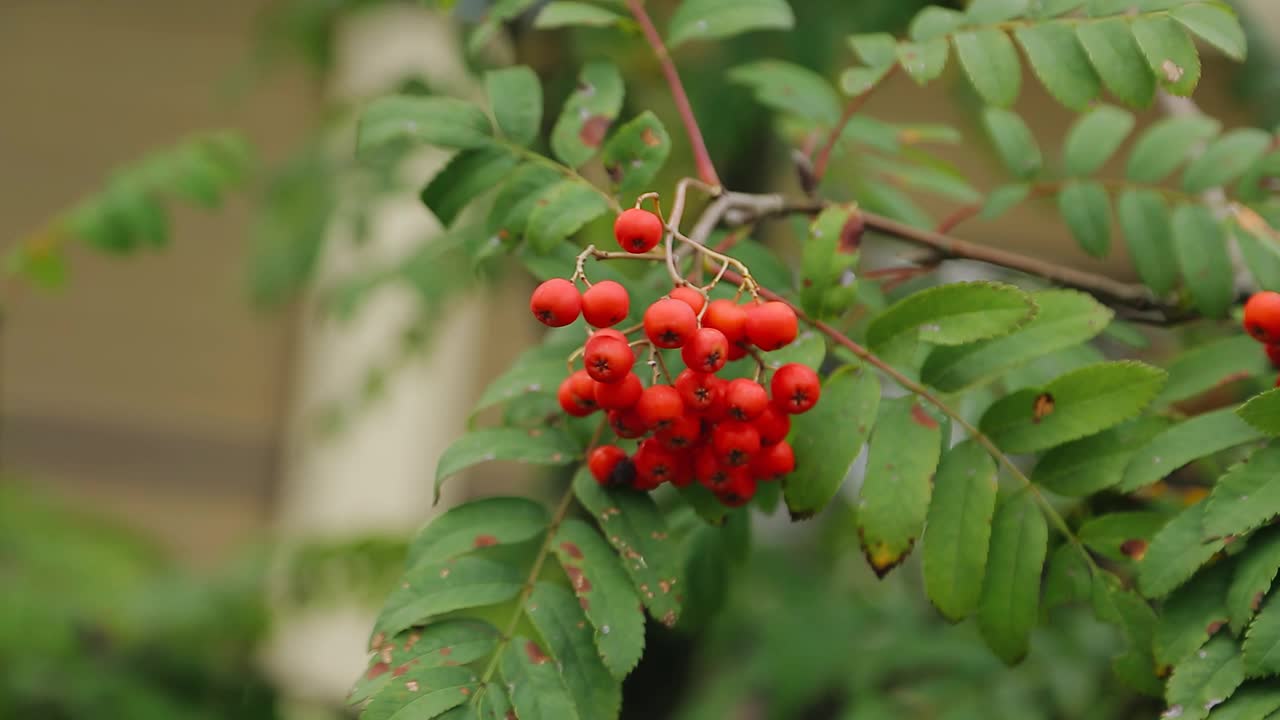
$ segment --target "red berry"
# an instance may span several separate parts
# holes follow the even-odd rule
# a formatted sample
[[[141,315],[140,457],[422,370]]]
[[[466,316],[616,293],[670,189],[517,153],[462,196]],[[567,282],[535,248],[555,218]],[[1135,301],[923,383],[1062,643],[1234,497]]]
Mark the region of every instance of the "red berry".
[[[728,362],[729,348],[728,343],[723,333],[713,328],[700,328],[694,335],[682,348],[681,355],[686,367],[704,373],[713,373],[721,369]]]
[[[690,286],[681,286],[673,289],[668,295],[671,299],[679,300],[686,303],[693,309],[696,314],[701,312],[706,303],[706,297],[702,292]]]
[[[616,476],[620,464],[624,462],[630,464],[626,453],[615,445],[606,445],[598,447],[590,453],[588,460],[588,469],[599,484],[603,486],[611,486],[615,484]]]
[[[603,328],[610,327],[626,318],[630,308],[628,291],[621,284],[610,280],[605,280],[596,283],[581,294],[581,311],[584,318],[592,327]]]
[[[818,402],[821,390],[819,379],[815,371],[807,366],[796,363],[789,363],[775,370],[771,383],[773,401],[777,408],[788,414],[800,414],[809,410]]]
[[[1267,344],[1265,348],[1267,356],[1274,368],[1280,368],[1280,344]]]
[[[1244,307],[1244,327],[1250,335],[1261,342],[1270,343],[1280,343],[1280,293],[1269,291],[1262,291],[1251,295]]]
[[[770,403],[752,422],[760,435],[762,447],[773,445],[784,440],[789,432],[791,424],[790,417]],[[597,401],[599,401],[597,390]]]
[[[592,379],[602,383],[620,382],[627,376],[635,362],[634,353],[627,342],[608,336],[594,336],[587,341],[584,350],[584,363],[586,371]]]
[[[678,391],[672,386],[657,384],[645,389],[635,407],[636,412],[649,428],[660,430],[669,426],[684,413],[684,408]]]
[[[728,421],[718,424],[712,432],[712,442],[718,460],[723,464],[729,466],[739,466],[747,464],[750,460],[761,448],[759,433],[752,425],[742,422]]]
[[[635,489],[646,490],[655,489],[665,482],[673,481],[683,473],[680,467],[683,462],[682,456],[663,447],[652,437],[642,442],[635,454],[634,461],[636,469]]]
[[[722,380],[712,375],[697,372],[691,369],[687,369],[680,372],[675,381],[675,386],[685,406],[694,411],[705,411],[713,407],[718,396],[721,392]]]
[[[646,335],[657,347],[669,349],[681,347],[693,336],[698,328],[698,320],[691,307],[682,301],[666,298],[655,301],[645,312],[643,322]]]
[[[757,483],[754,477],[748,473],[734,473],[727,482],[722,485],[717,496],[724,505],[731,507],[739,507],[749,502],[755,495],[757,488]]]
[[[728,361],[735,361],[741,359],[747,355],[747,347],[746,340],[744,339],[735,343],[731,343],[729,346]]]
[[[769,395],[763,386],[752,380],[745,378],[738,378],[729,382],[725,391],[725,400],[729,416],[740,421],[750,421],[759,415],[769,405]]]
[[[731,345],[741,343],[746,337],[746,325],[748,314],[745,307],[726,299],[717,299],[709,303],[702,317],[702,326],[713,328],[721,331]]]
[[[628,373],[621,381],[609,384],[603,383],[594,383],[593,396],[598,407],[608,410],[631,408],[637,403],[641,396],[643,389],[640,379],[635,373]]]
[[[593,331],[590,335],[590,339],[609,337],[625,342],[629,342],[624,334],[616,329],[608,328],[602,328]]]
[[[735,474],[745,474],[746,468],[729,468],[722,465],[719,461],[713,448],[705,446],[695,451],[693,462],[693,475],[698,482],[709,489],[716,490],[728,482],[731,476]]]
[[[776,350],[789,344],[796,338],[798,331],[798,324],[795,312],[786,303],[771,301],[752,306],[748,309],[745,329],[747,338],[752,344],[766,351]]]
[[[661,241],[663,234],[663,224],[656,214],[640,208],[633,208],[624,211],[615,219],[614,230],[616,241],[626,251],[635,254],[644,253],[654,248]]]
[[[579,370],[566,377],[559,387],[557,394],[559,403],[562,409],[568,414],[575,417],[583,417],[589,415],[597,409],[598,405],[594,395],[595,382],[589,377],[585,371]]]
[[[751,466],[752,473],[758,480],[772,480],[792,472],[795,468],[795,458],[793,448],[787,442],[780,442],[761,449],[757,455],[752,459]]]
[[[655,434],[655,438],[665,447],[674,451],[689,449],[696,445],[701,435],[702,429],[701,420],[695,415],[685,412]]]
[[[611,410],[606,414],[611,428],[619,438],[632,439],[642,437],[647,433],[648,429],[633,408],[622,410]]]
[[[530,308],[535,317],[544,324],[553,327],[567,326],[576,320],[581,310],[582,298],[574,284],[564,278],[553,278],[542,283],[534,290],[530,300]]]

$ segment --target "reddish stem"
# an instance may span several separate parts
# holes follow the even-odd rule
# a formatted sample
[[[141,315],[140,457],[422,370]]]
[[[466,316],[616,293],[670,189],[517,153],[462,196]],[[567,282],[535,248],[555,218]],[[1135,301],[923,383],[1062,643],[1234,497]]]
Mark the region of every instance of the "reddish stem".
[[[876,89],[895,73],[898,66],[895,64],[877,83],[861,94],[853,98],[849,101],[836,125],[831,130],[826,141],[815,159],[813,175],[816,181],[821,181],[827,169],[831,154],[845,127],[852,118],[864,106]]]
[[[677,70],[661,37],[644,7],[643,0],[627,0],[628,8],[636,20],[659,62],[690,141],[699,178],[704,182],[718,189],[721,185]]]
[[[948,233],[961,223],[976,216],[982,209],[982,204],[972,204],[959,208],[951,214],[940,221],[936,228],[936,232],[941,233]]]

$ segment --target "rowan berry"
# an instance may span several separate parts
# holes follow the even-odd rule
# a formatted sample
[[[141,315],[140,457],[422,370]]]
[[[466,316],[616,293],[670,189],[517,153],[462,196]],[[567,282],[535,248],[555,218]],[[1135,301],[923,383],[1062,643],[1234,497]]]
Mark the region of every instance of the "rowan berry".
[[[604,445],[593,450],[588,459],[588,469],[599,484],[603,486],[613,486],[618,485],[619,476],[628,474],[624,471],[619,473],[620,467],[625,462],[629,467],[631,463],[625,451],[613,445]],[[626,477],[626,484],[630,485],[630,477]],[[635,474],[632,468],[631,475]]]
[[[1273,367],[1280,368],[1280,344],[1267,344],[1265,348],[1267,356]]]
[[[789,414],[798,414],[806,412],[818,402],[821,391],[820,381],[815,371],[807,366],[796,363],[788,363],[777,369],[774,373],[771,383],[773,402],[778,409]]]
[[[712,375],[697,372],[691,369],[687,369],[680,372],[677,376],[674,384],[685,406],[689,409],[695,411],[705,411],[712,408],[721,392],[723,380]]]
[[[762,446],[768,446],[773,445],[785,439],[789,432],[791,424],[790,417],[770,403],[752,422],[760,436]],[[599,398],[597,394],[597,402]]]
[[[596,384],[585,371],[579,370],[569,375],[559,386],[557,396],[561,408],[568,414],[575,417],[583,417],[589,415],[597,409],[598,405],[594,395],[594,388]]]
[[[581,312],[587,323],[597,328],[607,328],[625,319],[629,313],[630,301],[628,292],[624,286],[614,281],[604,280],[594,284],[581,294]]]
[[[655,438],[665,447],[674,451],[689,449],[696,445],[702,433],[702,423],[700,418],[688,412],[684,412],[655,434]]]
[[[1244,327],[1250,335],[1261,342],[1268,343],[1280,343],[1280,293],[1269,291],[1262,291],[1254,294],[1249,298],[1244,307]]]
[[[696,314],[701,312],[706,303],[706,297],[702,292],[690,286],[681,286],[673,289],[668,295],[671,299],[679,300],[686,303],[693,309]]]
[[[712,443],[718,460],[725,466],[739,466],[747,464],[750,460],[761,448],[759,433],[753,426],[744,422],[728,421],[717,424],[712,433]]]
[[[628,342],[626,335],[616,329],[610,328],[600,328],[591,332],[589,339],[601,338],[608,337],[616,339],[624,342]]]
[[[765,351],[778,350],[794,341],[798,332],[797,316],[789,305],[777,301],[762,303],[748,307],[745,329],[747,339],[753,344]]]
[[[740,507],[749,502],[757,492],[757,480],[749,473],[738,472],[731,474],[727,482],[722,485],[717,493],[718,499],[725,505],[729,507]]]
[[[643,421],[636,412],[634,408],[608,411],[607,418],[611,428],[619,438],[632,439],[642,437],[647,433],[648,429]]]
[[[784,441],[762,448],[752,460],[751,465],[752,474],[758,479],[767,481],[791,473],[795,468],[795,458],[793,448]]]
[[[614,383],[593,383],[593,396],[599,408],[609,410],[632,408],[641,397],[643,387],[638,376],[633,372],[627,374],[622,380]]]
[[[673,386],[658,384],[645,388],[634,408],[641,419],[649,428],[659,430],[664,429],[682,415],[685,410],[678,392]]]
[[[722,368],[728,360],[729,350],[728,342],[723,333],[713,328],[700,328],[684,346],[681,351],[681,356],[687,368],[704,373],[714,373]]]
[[[644,253],[654,248],[661,241],[663,234],[663,223],[655,213],[639,208],[632,208],[624,211],[615,219],[614,232],[617,242],[625,251],[635,254]]]
[[[621,382],[631,370],[635,361],[634,353],[627,342],[608,336],[593,336],[587,342],[584,349],[584,364],[587,372],[593,380],[604,383]]]
[[[758,383],[748,378],[739,378],[729,381],[725,391],[725,399],[728,415],[733,418],[740,421],[749,421],[758,416],[769,404],[768,392]]]
[[[646,335],[657,347],[669,349],[681,347],[693,336],[698,328],[698,319],[690,306],[681,301],[664,298],[653,303],[644,313],[643,324]]]
[[[682,456],[665,448],[653,438],[642,441],[633,458],[636,468],[636,489],[651,490],[659,487],[662,483],[672,481],[682,474],[680,466],[684,460]]]
[[[544,324],[553,327],[567,326],[576,320],[581,310],[582,298],[574,284],[568,280],[561,278],[554,278],[541,283],[533,292],[530,299],[530,308],[535,317]]]
[[[704,446],[695,451],[693,458],[693,476],[702,485],[713,491],[725,485],[734,474],[746,474],[746,468],[732,468],[722,465],[719,461],[713,448]]]
[[[707,306],[702,318],[702,326],[716,329],[721,331],[731,345],[738,344],[746,339],[747,308],[726,299],[718,299],[710,302]]]

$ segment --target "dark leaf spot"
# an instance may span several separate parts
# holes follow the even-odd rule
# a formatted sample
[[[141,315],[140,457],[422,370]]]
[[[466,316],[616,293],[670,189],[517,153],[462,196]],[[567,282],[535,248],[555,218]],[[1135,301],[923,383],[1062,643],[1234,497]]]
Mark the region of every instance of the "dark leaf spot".
[[[1207,626],[1206,630],[1208,635],[1212,636],[1218,632],[1224,625],[1226,621],[1217,620],[1212,622]]]
[[[566,541],[561,543],[561,548],[566,554],[575,559],[583,559],[584,556],[579,547],[574,543]]]
[[[1120,546],[1121,552],[1126,556],[1136,561],[1141,561],[1145,555],[1148,547],[1147,541],[1140,539],[1130,539],[1124,541]]]
[[[1053,396],[1049,393],[1045,392],[1037,396],[1033,403],[1033,422],[1038,423],[1045,417],[1052,413],[1055,407],[1055,402]]]
[[[489,547],[497,544],[498,540],[495,536],[488,534],[477,535],[474,541],[474,546],[477,548]]]
[[[641,140],[646,146],[653,147],[660,145],[661,141],[653,131],[651,128],[645,128],[641,134]]]
[[[550,657],[542,651],[538,645],[532,641],[527,641],[525,648],[526,653],[530,661],[538,666],[549,662]]]
[[[579,138],[583,144],[589,147],[598,147],[602,142],[612,122],[611,118],[601,115],[595,115],[588,118],[583,124],[579,133]]]
[[[843,225],[840,232],[838,250],[843,253],[852,253],[859,249],[865,226],[865,220],[860,212],[853,212]]]
[[[930,430],[938,428],[938,422],[932,417],[918,404],[913,404],[911,412],[913,421],[925,428]]]
[[[368,669],[366,676],[367,680],[372,680],[388,672],[390,668],[389,664],[384,662],[379,662]]]

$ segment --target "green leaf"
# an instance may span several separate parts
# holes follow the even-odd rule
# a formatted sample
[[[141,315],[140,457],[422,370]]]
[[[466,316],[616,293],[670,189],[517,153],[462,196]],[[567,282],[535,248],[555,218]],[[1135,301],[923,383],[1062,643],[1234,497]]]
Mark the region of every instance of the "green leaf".
[[[476,411],[533,393],[553,394],[566,375],[566,358],[575,349],[575,344],[553,342],[533,346],[521,353],[510,365],[507,370],[486,387],[475,407]]]
[[[1209,143],[1202,154],[1191,161],[1183,173],[1182,188],[1189,193],[1197,193],[1228,184],[1243,175],[1256,160],[1264,154],[1273,139],[1269,133],[1255,128],[1240,128],[1226,133]]]
[[[509,690],[511,703],[518,717],[530,720],[578,720],[585,717],[578,713],[557,668],[559,664],[534,641],[524,636],[514,636],[503,650],[500,665],[501,674]]]
[[[1280,594],[1273,594],[1266,602],[1247,630],[1243,645],[1244,659],[1244,672],[1249,678],[1280,675]]]
[[[573,594],[562,586],[538,581],[525,605],[525,613],[543,639],[579,716],[583,718],[617,718],[621,707],[621,686],[612,676],[596,652],[592,631],[585,622],[583,612]]]
[[[1111,218],[1109,196],[1101,184],[1095,182],[1071,181],[1064,185],[1058,196],[1059,210],[1071,233],[1083,250],[1090,255],[1096,257],[1104,257],[1109,253],[1111,240],[1110,236]]]
[[[1149,16],[1136,18],[1131,25],[1133,35],[1161,86],[1174,95],[1190,96],[1198,84],[1201,74],[1200,60],[1195,44],[1180,25],[1168,17]]]
[[[1241,686],[1225,704],[1215,707],[1211,716],[1212,720],[1267,720],[1274,717],[1273,713],[1280,708],[1280,688],[1271,683],[1256,682]]]
[[[603,534],[618,553],[637,593],[652,617],[670,628],[678,621],[680,607],[675,586],[679,577],[680,551],[671,537],[662,513],[649,495],[628,490],[608,490],[599,485],[584,467],[574,477],[574,488],[577,498],[594,517]]]
[[[1143,557],[1138,563],[1138,587],[1145,596],[1152,598],[1163,597],[1184,583],[1217,552],[1226,545],[1223,539],[1204,541],[1202,529],[1205,507],[1204,502],[1188,507],[1175,516],[1158,532],[1154,535]]]
[[[1238,415],[1250,425],[1268,435],[1280,435],[1280,388],[1275,388],[1253,397],[1237,410]]]
[[[434,718],[451,709],[464,704],[479,685],[472,670],[462,667],[440,666],[436,667],[411,667],[376,695],[361,715],[362,720],[415,720],[419,718]]]
[[[697,483],[694,483],[678,489],[682,498],[704,522],[716,526],[723,525],[730,511],[710,490]]]
[[[508,176],[517,163],[517,157],[496,146],[460,151],[423,189],[420,196],[421,200],[436,216],[443,225],[450,226],[459,214],[468,204],[494,187]]]
[[[863,226],[860,211],[853,205],[832,205],[819,214],[810,227],[810,238],[804,244],[802,253],[800,303],[803,309],[812,316],[819,319],[835,318],[854,303],[853,269],[858,259],[857,246]]]
[[[876,417],[880,399],[880,387],[876,374],[871,368],[860,365],[847,365],[831,375],[822,388],[822,400],[809,412],[793,417],[789,440],[796,455],[796,470],[782,479],[784,498],[792,519],[807,519],[827,505],[842,485],[871,430]]]
[[[909,37],[918,42],[928,41],[941,38],[952,33],[964,25],[968,19],[963,13],[952,9],[931,5],[925,7],[915,15],[910,24],[908,30]]]
[[[940,447],[940,424],[921,407],[913,395],[882,401],[875,430],[870,441],[866,473],[860,492],[857,518],[858,532],[864,553],[875,572],[882,577],[906,557],[923,529],[931,493],[931,480],[937,466]]]
[[[677,8],[671,19],[667,37],[669,46],[673,48],[689,40],[724,38],[751,31],[764,30],[786,30],[794,26],[794,16],[786,0],[685,0]]]
[[[1200,720],[1207,717],[1211,708],[1227,699],[1244,680],[1244,669],[1239,649],[1231,638],[1219,636],[1208,643],[1202,651],[1189,656],[1173,668],[1166,690],[1166,700],[1171,708],[1178,707],[1182,709],[1178,717],[1188,720]]]
[[[995,462],[986,451],[970,440],[954,447],[943,456],[935,478],[933,495],[928,511],[924,544],[923,569],[928,596],[944,616],[953,621],[963,620],[977,609],[982,590],[982,580],[985,573],[991,524],[996,504],[997,484]]]
[[[500,683],[490,682],[482,689],[482,693],[476,702],[476,711],[478,715],[478,720],[508,720],[515,714],[511,706],[511,701],[506,691]],[[457,720],[474,720],[468,716],[456,719]],[[446,717],[441,720],[455,720],[455,719]]]
[[[946,284],[915,293],[894,304],[872,322],[867,331],[868,343],[874,348],[884,347],[905,334],[914,333],[923,341],[941,345],[958,345],[1006,335],[1034,318],[1037,308],[1030,296],[1012,285],[985,281]]]
[[[612,10],[594,5],[568,0],[556,0],[546,5],[538,15],[534,23],[534,28],[547,29],[571,26],[609,27],[623,24],[625,20],[624,16]]]
[[[993,220],[1001,216],[1028,198],[1032,190],[1030,185],[1023,183],[1019,183],[1001,186],[990,192],[978,216],[985,220]]]
[[[893,35],[889,33],[879,32],[853,35],[848,38],[849,45],[861,62],[867,65],[869,69],[883,69],[894,64],[897,60],[896,49],[897,42]]]
[[[446,479],[467,468],[480,463],[497,460],[546,465],[564,465],[581,458],[582,452],[572,437],[563,431],[552,429],[540,429],[532,431],[508,428],[491,428],[470,432],[455,441],[441,456],[436,468],[435,496],[438,501],[440,489]]]
[[[865,94],[880,83],[888,73],[889,67],[878,68],[858,67],[853,67],[845,70],[840,76],[840,90],[848,96],[856,97]]]
[[[487,623],[471,620],[447,620],[421,628],[409,630],[375,643],[372,649],[374,653],[369,669],[357,682],[348,699],[349,704],[359,703],[379,693],[393,681],[397,670],[402,674],[410,668],[422,669],[467,664],[489,656],[497,646],[498,632]]]
[[[775,370],[788,363],[797,363],[806,365],[816,370],[820,369],[826,356],[826,342],[823,334],[811,329],[801,329],[795,340],[784,348],[766,353],[763,357],[766,368]]]
[[[864,159],[867,168],[897,187],[931,194],[965,204],[977,203],[983,196],[953,167],[942,163],[910,163],[872,156]]]
[[[1272,290],[1280,290],[1280,248],[1271,238],[1251,233],[1233,223],[1233,236],[1240,250],[1245,263],[1256,280],[1261,289]]]
[[[1182,274],[1197,308],[1208,317],[1223,317],[1234,302],[1234,279],[1223,228],[1208,207],[1201,205],[1182,205],[1175,209],[1172,219],[1174,251]]]
[[[59,287],[65,282],[67,271],[65,256],[61,250],[52,243],[39,243],[23,242],[12,248],[6,260],[6,272],[20,275],[39,286],[50,289]]]
[[[796,64],[779,60],[766,59],[740,65],[729,70],[728,77],[730,81],[751,89],[757,101],[773,110],[807,119],[825,127],[834,127],[841,113],[840,102],[835,92],[825,78],[812,70]]]
[[[504,239],[518,237],[524,234],[529,217],[540,198],[552,189],[562,176],[553,169],[539,164],[527,163],[515,168],[495,197],[486,224],[487,232]]]
[[[1094,575],[1091,592],[1091,598],[1095,613],[1100,620],[1117,625],[1121,630],[1127,645],[1126,651],[1113,659],[1113,668],[1116,674],[1125,684],[1145,694],[1160,696],[1164,683],[1155,676],[1155,661],[1152,653],[1153,635],[1156,617],[1150,606],[1136,593],[1122,589],[1116,576],[1104,571]]]
[[[1220,564],[1208,570],[1191,583],[1186,584],[1171,594],[1163,604],[1155,632],[1154,651],[1157,662],[1163,665],[1175,665],[1199,649],[1226,625],[1227,615],[1225,604],[1226,585],[1231,569],[1227,564]]]
[[[1135,182],[1155,184],[1163,181],[1186,160],[1188,151],[1216,135],[1221,130],[1221,123],[1212,117],[1201,115],[1167,117],[1154,123],[1139,135],[1129,156],[1126,172],[1127,178]]]
[[[1016,101],[1021,85],[1021,65],[1014,44],[1002,30],[987,28],[957,33],[953,38],[959,60],[969,79],[980,96],[988,103],[1000,107],[1009,107]]]
[[[1090,600],[1091,595],[1092,575],[1087,555],[1082,548],[1072,543],[1062,543],[1051,555],[1048,562],[1043,597],[1043,604],[1046,611],[1059,606]]]
[[[604,214],[609,209],[607,201],[593,188],[576,180],[564,180],[540,196],[529,216],[526,232],[528,245],[538,254],[547,254],[590,221]]]
[[[1063,155],[1066,172],[1073,176],[1087,176],[1099,171],[1118,149],[1135,125],[1135,119],[1132,113],[1109,105],[1100,105],[1078,119],[1066,136]]]
[[[644,648],[644,618],[640,603],[626,575],[609,546],[592,528],[580,520],[570,519],[563,523],[556,536],[553,547],[561,565],[569,577],[572,587],[587,618],[595,629],[595,640],[601,659],[614,677],[620,679],[630,672],[639,660]]]
[[[1024,17],[1030,10],[1031,0],[973,0],[965,12],[969,21],[975,24],[988,24],[1002,22],[1016,18]]]
[[[1071,26],[1061,23],[1042,23],[1020,27],[1013,33],[1026,54],[1031,68],[1051,95],[1064,105],[1075,110],[1082,110],[1101,93],[1101,83]]]
[[[551,148],[556,158],[575,168],[584,164],[596,154],[621,108],[625,90],[622,76],[615,65],[606,61],[588,62],[580,72],[576,89],[566,101],[551,133]]]
[[[1157,295],[1165,295],[1172,290],[1177,277],[1177,266],[1172,247],[1172,232],[1169,209],[1159,191],[1148,189],[1128,189],[1120,195],[1116,208],[1117,218],[1139,275],[1143,282]]]
[[[1264,371],[1265,360],[1257,351],[1256,341],[1244,334],[1237,334],[1196,346],[1174,359],[1169,365],[1169,381],[1155,401],[1157,405],[1167,405],[1191,398],[1223,385],[1234,379],[1256,375]]]
[[[408,144],[426,144],[449,148],[465,149],[479,147],[491,142],[489,119],[479,107],[459,99],[435,96],[390,95],[378,98],[369,103],[360,116],[357,132],[357,150],[361,155]]]
[[[985,108],[983,115],[983,122],[999,156],[1012,174],[1021,179],[1028,179],[1033,177],[1040,171],[1043,161],[1040,149],[1032,133],[1024,121],[1013,112],[997,108]]]
[[[980,427],[1002,449],[1015,453],[1035,452],[1102,431],[1134,416],[1151,401],[1165,381],[1167,375],[1163,370],[1134,361],[1101,362],[1062,375],[1044,387],[1023,389],[1008,395],[994,403],[981,418]]]
[[[1150,539],[1169,520],[1166,515],[1152,511],[1112,512],[1092,518],[1081,525],[1076,534],[1084,544],[1097,553],[1117,562],[1125,562],[1139,557],[1144,553]]]
[[[949,53],[949,44],[944,36],[935,39],[921,42],[901,42],[896,46],[899,64],[918,84],[924,85],[940,76],[945,68]]]
[[[1033,17],[1040,18],[1051,18],[1066,14],[1077,9],[1081,6],[1085,4],[1086,0],[1040,0],[1038,12],[1033,13]]]
[[[1155,78],[1146,60],[1131,33],[1128,21],[1122,18],[1113,18],[1097,22],[1081,23],[1076,26],[1077,37],[1105,86],[1112,94],[1129,105],[1146,106],[1152,102],[1155,90]]]
[[[1001,659],[1010,664],[1017,662],[1027,654],[1030,633],[1036,623],[1039,610],[1040,578],[1046,556],[1048,531],[1045,521],[1030,492],[1020,492],[999,505],[992,523],[990,550],[978,611],[978,625],[986,642]]]
[[[1204,503],[1206,507],[1203,528],[1206,537],[1214,538],[1242,535],[1264,524],[1280,513],[1280,445],[1274,442],[1250,454],[1248,458],[1233,466],[1221,477]]]
[[[522,146],[528,146],[537,138],[542,119],[543,101],[541,85],[535,72],[526,65],[487,71],[484,77],[487,94],[498,128],[510,141]],[[540,14],[540,20],[556,5],[569,3],[553,3]]]
[[[613,184],[615,194],[627,197],[639,194],[648,188],[668,158],[671,148],[670,137],[661,122],[652,112],[647,110],[621,127],[605,144],[602,157],[603,165]]]
[[[1139,447],[1169,425],[1166,420],[1156,417],[1141,417],[1098,433],[1051,449],[1041,457],[1031,476],[1033,482],[1057,494],[1072,497],[1084,497],[1116,485],[1122,481],[1128,463]]]
[[[1155,483],[1184,465],[1195,460],[1235,446],[1256,440],[1262,436],[1237,416],[1235,408],[1225,408],[1196,416],[1163,431],[1138,448],[1125,469],[1124,477],[1118,489],[1124,492],[1131,492]]]
[[[465,503],[452,508],[428,523],[410,543],[405,566],[411,568],[420,563],[440,563],[480,548],[501,544],[515,544],[536,538],[546,531],[549,519],[546,509],[540,504],[523,498],[507,497],[495,497]]]
[[[945,392],[955,392],[999,378],[1009,370],[1022,365],[1036,358],[1088,340],[1105,329],[1113,313],[1087,294],[1069,290],[1049,290],[1032,293],[1030,297],[1039,310],[1033,319],[1013,333],[999,338],[956,346],[935,348],[927,358],[921,371],[921,380]]]
[[[451,560],[435,563],[418,563],[402,576],[401,584],[393,590],[386,601],[375,626],[375,639],[381,634],[391,635],[440,615],[458,610],[503,602],[517,596],[526,578],[515,568],[478,555],[465,555]]]
[[[1228,589],[1226,602],[1232,629],[1237,634],[1242,632],[1259,609],[1280,570],[1280,528],[1267,528],[1250,537],[1246,549],[1238,556],[1237,567]]]
[[[1220,50],[1233,59],[1243,62],[1246,54],[1246,37],[1237,17],[1230,8],[1219,2],[1197,2],[1183,5],[1173,8],[1168,15],[1203,40]]]

